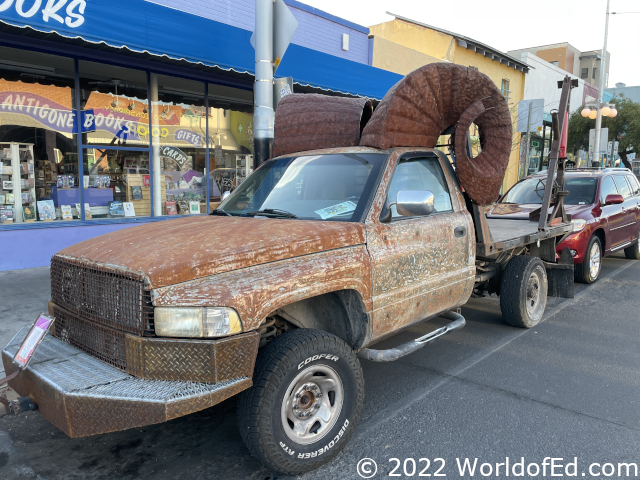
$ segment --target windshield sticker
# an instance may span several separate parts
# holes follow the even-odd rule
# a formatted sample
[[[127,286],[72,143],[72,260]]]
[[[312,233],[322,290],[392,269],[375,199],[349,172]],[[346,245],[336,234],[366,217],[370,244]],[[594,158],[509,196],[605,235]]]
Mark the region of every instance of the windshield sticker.
[[[322,219],[326,219],[338,215],[354,211],[356,208],[356,204],[351,201],[347,201],[339,204],[315,211]]]

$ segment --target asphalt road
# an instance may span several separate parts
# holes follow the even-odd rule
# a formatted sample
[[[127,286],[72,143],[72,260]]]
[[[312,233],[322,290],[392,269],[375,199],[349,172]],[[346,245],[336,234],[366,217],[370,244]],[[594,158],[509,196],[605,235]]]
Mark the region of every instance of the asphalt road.
[[[624,466],[618,477],[618,463],[640,463],[640,349],[637,344],[640,321],[640,263],[615,257],[605,259],[601,279],[592,286],[577,285],[575,300],[550,299],[544,322],[527,331],[502,324],[498,298],[473,299],[463,310],[467,327],[395,363],[379,364],[363,361],[366,385],[365,405],[360,423],[346,449],[331,463],[300,479],[361,478],[355,470],[362,459],[369,458],[377,462],[377,474],[370,478],[387,478],[392,471],[404,479],[415,470],[414,476],[439,473],[449,478],[473,478],[459,473],[457,462],[478,459],[474,478],[504,478],[505,465],[496,473],[496,463],[509,463],[510,477],[521,471],[513,466],[524,458],[524,478],[550,478],[550,466],[542,473],[544,457],[563,458],[554,462],[563,466],[553,472],[564,477],[601,478],[627,478]],[[152,478],[157,479],[285,479],[266,469],[247,452],[236,429],[235,402],[233,398],[213,408],[160,425],[80,439],[70,439],[34,412],[0,419],[0,479]],[[0,273],[0,340],[4,345],[20,326],[31,322],[45,307],[48,296],[48,269]],[[383,346],[396,345],[438,327],[438,321],[425,323],[388,339]],[[365,460],[360,466],[371,473],[373,465]],[[536,463],[541,470],[535,476]]]

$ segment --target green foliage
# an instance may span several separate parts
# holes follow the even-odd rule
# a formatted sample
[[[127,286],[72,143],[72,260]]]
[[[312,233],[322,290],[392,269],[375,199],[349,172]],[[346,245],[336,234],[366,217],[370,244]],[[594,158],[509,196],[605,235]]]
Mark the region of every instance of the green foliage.
[[[615,118],[603,117],[601,126],[609,129],[608,141],[619,141],[619,154],[625,166],[631,167],[626,155],[633,153],[640,154],[640,105],[621,95],[610,102],[615,104],[618,112]],[[579,148],[588,149],[589,143],[589,130],[595,127],[595,120],[582,117],[580,112],[585,107],[581,106],[571,114],[569,124],[567,146],[568,152],[576,152]]]

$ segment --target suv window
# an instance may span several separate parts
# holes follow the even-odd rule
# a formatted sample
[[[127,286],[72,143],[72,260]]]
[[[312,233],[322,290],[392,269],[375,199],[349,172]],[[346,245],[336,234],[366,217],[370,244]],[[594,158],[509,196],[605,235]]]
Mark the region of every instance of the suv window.
[[[439,163],[438,158],[432,157],[428,158],[414,158],[401,160],[396,169],[389,189],[388,198],[389,203],[395,202],[398,192],[408,190],[429,190],[434,196],[434,213],[439,213],[452,211],[452,205],[449,190],[443,172]],[[397,212],[395,205],[391,207],[392,214],[392,218],[402,218]]]
[[[625,200],[631,197],[631,190],[626,180],[624,175],[615,175],[614,178],[616,184],[620,193]]]
[[[612,176],[607,176],[602,179],[600,190],[600,198],[602,203],[604,204],[606,197],[611,194],[617,194],[619,193],[613,180]]]
[[[640,184],[637,179],[634,175],[627,175],[626,177],[630,185],[631,185],[632,193],[635,196],[640,194]]]

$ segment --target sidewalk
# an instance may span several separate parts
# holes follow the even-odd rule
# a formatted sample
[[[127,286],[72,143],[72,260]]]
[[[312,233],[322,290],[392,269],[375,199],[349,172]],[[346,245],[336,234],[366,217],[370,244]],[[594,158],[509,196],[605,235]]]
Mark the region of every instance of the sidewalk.
[[[29,325],[35,320],[40,313],[47,313],[47,304],[50,298],[49,266],[29,269],[0,272],[0,351],[9,342],[22,326]],[[4,368],[0,361],[0,378],[4,377]]]

